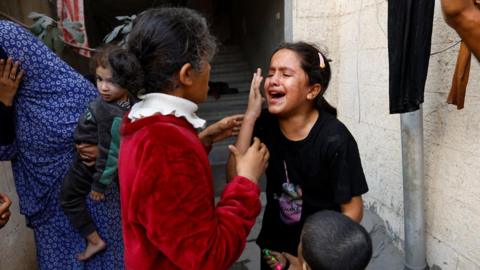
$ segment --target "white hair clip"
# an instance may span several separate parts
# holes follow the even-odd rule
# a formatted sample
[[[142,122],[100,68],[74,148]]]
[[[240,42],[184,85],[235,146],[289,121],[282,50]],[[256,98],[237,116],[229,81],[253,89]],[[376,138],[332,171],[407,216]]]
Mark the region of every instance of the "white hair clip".
[[[320,67],[321,69],[325,68],[325,62],[324,58],[320,52],[318,53],[319,57]]]

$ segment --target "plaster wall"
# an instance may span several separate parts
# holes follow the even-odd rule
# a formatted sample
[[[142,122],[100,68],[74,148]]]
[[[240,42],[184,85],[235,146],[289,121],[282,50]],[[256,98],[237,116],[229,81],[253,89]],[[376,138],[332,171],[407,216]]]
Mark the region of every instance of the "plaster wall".
[[[313,42],[326,49],[332,61],[332,80],[326,98],[339,109],[339,117],[347,126],[357,140],[370,190],[364,197],[366,206],[374,210],[385,220],[390,234],[399,247],[403,248],[404,231],[400,128],[399,116],[388,114],[387,0],[293,0],[293,39]],[[435,269],[480,269],[480,237],[478,233],[480,226],[480,142],[480,65],[473,59],[464,110],[458,110],[452,105],[446,104],[459,46],[451,49],[431,56],[428,76],[425,91],[424,115],[426,220],[427,240],[427,260],[429,265]],[[444,22],[439,1],[436,1],[432,43],[432,53],[440,51],[461,39]]]

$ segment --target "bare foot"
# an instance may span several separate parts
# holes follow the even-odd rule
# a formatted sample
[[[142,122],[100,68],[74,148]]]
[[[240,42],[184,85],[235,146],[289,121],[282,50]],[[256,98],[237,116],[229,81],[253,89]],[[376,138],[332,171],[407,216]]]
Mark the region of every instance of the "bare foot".
[[[88,243],[86,248],[83,252],[79,253],[76,257],[78,261],[83,261],[87,260],[99,252],[105,249],[106,247],[106,243],[100,237],[96,231],[91,234],[87,236],[87,241]]]

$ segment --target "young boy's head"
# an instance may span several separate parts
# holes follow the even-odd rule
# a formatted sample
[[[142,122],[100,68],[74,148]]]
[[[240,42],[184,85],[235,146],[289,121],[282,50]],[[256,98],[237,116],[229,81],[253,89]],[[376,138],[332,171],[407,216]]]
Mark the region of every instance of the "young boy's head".
[[[109,55],[120,48],[114,45],[107,44],[98,49],[97,50],[92,59],[91,66],[92,70],[95,72],[96,81],[96,85],[100,95],[101,95],[102,99],[108,102],[126,100],[128,97],[128,92],[123,88],[117,84],[113,82],[112,77],[112,70],[108,60]]]
[[[302,231],[301,241],[298,248],[298,256],[304,270],[310,269],[313,270],[361,270],[365,269],[369,262],[372,254],[372,245],[370,236],[362,226],[344,215],[340,213],[326,210],[318,212],[307,218]]]

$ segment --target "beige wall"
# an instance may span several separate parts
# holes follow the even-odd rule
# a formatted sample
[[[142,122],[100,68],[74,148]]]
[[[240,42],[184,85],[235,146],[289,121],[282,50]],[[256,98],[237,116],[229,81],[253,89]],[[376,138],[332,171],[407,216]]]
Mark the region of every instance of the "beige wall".
[[[386,222],[392,237],[396,240],[399,247],[403,246],[403,203],[400,130],[399,115],[388,115],[388,73],[387,30],[387,1],[381,0],[295,0],[293,14],[293,30],[294,40],[306,40],[327,47],[331,58],[333,69],[332,83],[327,98],[338,107],[340,119],[348,126],[358,142],[370,191],[365,197],[366,205],[379,213]],[[445,104],[458,51],[457,46],[451,50],[431,57],[425,96],[424,112],[426,203],[427,246],[428,262],[430,266],[436,265],[442,269],[480,269],[480,264],[480,80],[480,67],[477,61],[472,60],[472,67],[464,110],[457,111],[454,106]],[[433,53],[449,46],[460,38],[443,22],[439,0],[436,2],[432,46]]]

